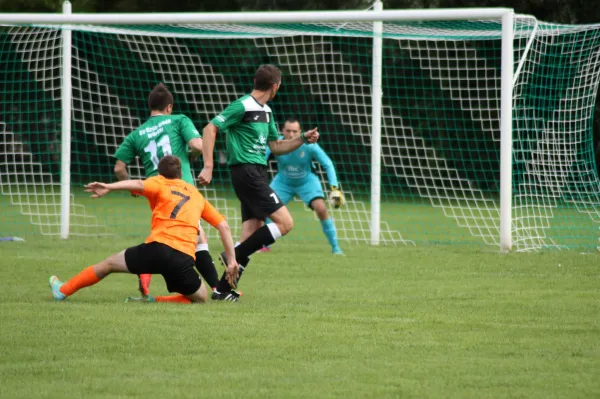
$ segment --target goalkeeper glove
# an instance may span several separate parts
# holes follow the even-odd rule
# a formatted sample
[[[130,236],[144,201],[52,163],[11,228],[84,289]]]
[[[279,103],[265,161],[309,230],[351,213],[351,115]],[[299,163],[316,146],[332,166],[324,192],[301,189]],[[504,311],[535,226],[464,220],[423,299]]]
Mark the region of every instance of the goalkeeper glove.
[[[340,208],[344,203],[344,197],[342,193],[336,186],[332,186],[331,191],[329,197],[329,202],[332,207],[336,209]]]

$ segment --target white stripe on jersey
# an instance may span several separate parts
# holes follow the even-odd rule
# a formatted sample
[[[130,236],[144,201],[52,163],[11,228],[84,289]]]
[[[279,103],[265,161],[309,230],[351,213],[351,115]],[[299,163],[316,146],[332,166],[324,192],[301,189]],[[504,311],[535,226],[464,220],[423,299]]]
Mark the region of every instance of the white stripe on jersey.
[[[265,104],[264,106],[261,106],[253,97],[249,96],[249,97],[243,100],[242,103],[246,112],[251,111],[264,111],[268,113],[272,112],[269,106]]]

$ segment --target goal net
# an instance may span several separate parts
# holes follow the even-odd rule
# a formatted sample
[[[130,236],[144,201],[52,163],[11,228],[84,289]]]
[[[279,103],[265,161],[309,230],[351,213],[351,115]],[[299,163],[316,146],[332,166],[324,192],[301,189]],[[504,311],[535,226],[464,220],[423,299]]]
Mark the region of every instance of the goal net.
[[[235,99],[251,91],[254,71],[262,63],[278,64],[284,75],[280,92],[270,105],[279,124],[292,115],[306,128],[318,127],[321,134],[320,144],[333,161],[347,202],[339,210],[329,209],[343,243],[369,243],[371,227],[371,142],[373,23],[259,25],[74,26],[72,31],[71,236],[145,236],[149,230],[150,214],[145,199],[116,194],[101,200],[89,200],[81,186],[93,180],[114,181],[114,153],[125,136],[148,118],[147,95],[155,84],[163,81],[175,96],[174,112],[188,115],[199,129]],[[396,22],[383,24],[383,76],[381,166],[381,243],[402,245],[449,244],[499,246],[501,21],[490,21]],[[548,247],[589,249],[597,247],[600,216],[600,187],[594,154],[593,121],[600,68],[600,26],[568,26],[548,24],[527,16],[516,16],[514,32],[513,157],[512,237],[515,250],[534,250]],[[0,49],[4,65],[0,73],[0,235],[60,235],[61,30],[55,26],[1,26]],[[200,189],[229,220],[237,237],[241,214],[230,184],[223,134],[217,136],[214,178],[210,188]],[[298,200],[289,203],[296,227],[286,239],[327,243],[311,210]],[[141,178],[144,170],[136,163],[129,168],[131,177]],[[328,194],[328,180],[318,164],[314,168]],[[277,164],[270,162],[271,173],[276,173]],[[196,174],[202,163],[195,163]]]

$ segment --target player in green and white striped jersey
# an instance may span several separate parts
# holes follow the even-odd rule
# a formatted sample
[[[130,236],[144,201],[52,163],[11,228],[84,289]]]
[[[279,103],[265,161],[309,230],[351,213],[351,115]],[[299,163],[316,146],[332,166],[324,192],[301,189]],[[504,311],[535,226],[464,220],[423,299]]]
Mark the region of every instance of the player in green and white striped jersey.
[[[239,265],[240,277],[250,261],[249,256],[264,246],[268,246],[281,237],[289,233],[293,226],[293,220],[288,210],[270,186],[267,172],[266,153],[268,147],[274,155],[281,155],[294,151],[302,145],[316,143],[319,137],[317,128],[302,133],[290,140],[280,140],[271,109],[266,103],[275,97],[281,85],[281,72],[276,66],[267,64],[259,67],[255,74],[253,91],[249,94],[237,99],[218,115],[213,118],[203,131],[203,155],[204,167],[198,178],[200,184],[205,185],[211,183],[214,164],[213,155],[216,136],[219,131],[225,133],[228,158],[233,188],[241,204],[242,224],[242,233],[239,244],[236,248],[236,258]],[[239,295],[223,275],[211,298],[219,300],[238,301]],[[223,252],[220,257],[222,263],[227,265],[228,261]],[[267,218],[272,222],[265,224]]]

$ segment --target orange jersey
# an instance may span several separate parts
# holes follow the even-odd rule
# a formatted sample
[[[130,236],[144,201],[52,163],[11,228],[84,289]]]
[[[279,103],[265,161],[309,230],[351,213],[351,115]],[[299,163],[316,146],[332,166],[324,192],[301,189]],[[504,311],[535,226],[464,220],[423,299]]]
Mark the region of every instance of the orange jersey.
[[[197,236],[199,232],[198,228],[200,217],[215,227],[225,219],[198,191],[194,186],[180,179],[167,179],[161,175],[151,177],[145,180],[143,192],[137,192],[148,199],[152,214],[152,224],[150,236],[146,239],[145,243],[160,242],[195,258]]]

